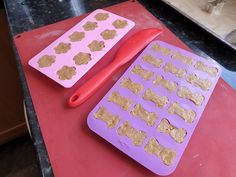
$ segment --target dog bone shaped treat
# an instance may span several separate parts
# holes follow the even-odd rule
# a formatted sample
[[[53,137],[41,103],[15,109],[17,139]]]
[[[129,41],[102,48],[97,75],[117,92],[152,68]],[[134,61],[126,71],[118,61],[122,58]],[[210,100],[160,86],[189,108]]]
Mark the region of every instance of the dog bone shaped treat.
[[[185,109],[178,104],[180,103],[175,102],[169,107],[168,111],[169,113],[178,115],[179,116],[185,120],[186,122],[191,123],[192,123],[195,117],[196,113],[194,111]]]
[[[172,64],[171,63],[167,63],[164,67],[164,71],[167,72],[169,72],[175,75],[175,76],[179,78],[183,78],[185,76],[186,72],[184,69],[180,69],[176,67]]]
[[[169,81],[165,79],[164,78],[163,76],[160,75],[156,76],[156,77],[153,82],[153,84],[157,85],[161,85],[169,91],[171,92],[175,91],[177,87],[177,83],[173,81]]]
[[[132,100],[129,99],[122,96],[117,92],[113,92],[112,95],[109,96],[108,101],[114,103],[118,105],[124,110],[128,110],[130,107],[132,103]]]
[[[162,55],[166,56],[171,54],[172,52],[172,50],[168,48],[164,47],[163,47],[160,45],[156,43],[157,44],[153,44],[152,49],[153,50],[160,52]]]
[[[151,56],[152,55],[147,54],[146,55],[142,57],[142,60],[149,63],[155,67],[158,68],[160,67],[163,61],[162,60]]]
[[[148,142],[145,147],[145,151],[158,157],[162,160],[164,164],[169,166],[170,165],[173,163],[174,159],[176,156],[176,152],[169,148],[166,148],[159,143],[155,138],[151,138]]]
[[[143,87],[141,84],[134,82],[132,82],[130,78],[126,78],[121,81],[121,86],[124,87],[125,87],[132,91],[133,93],[138,94],[142,91]]]
[[[196,86],[201,88],[201,89],[205,91],[209,90],[210,86],[211,88],[212,82],[210,80],[206,79],[199,78],[196,74],[191,74],[186,77],[187,82],[188,82]]]
[[[131,138],[132,143],[136,146],[140,146],[144,143],[143,142],[146,138],[146,133],[144,131],[138,130],[132,127],[128,121],[125,121],[118,129],[118,134],[121,136],[127,136],[130,140]]]
[[[218,71],[218,69],[217,68],[205,65],[203,62],[199,61],[198,60],[194,66],[196,69],[207,73],[211,76],[214,77],[217,75]]]
[[[156,106],[160,107],[158,108],[163,108],[168,102],[168,98],[165,96],[160,96],[158,95],[150,89],[147,89],[143,95],[143,99],[146,100],[148,100],[156,104]]]
[[[179,97],[183,98],[188,99],[193,102],[193,103],[197,105],[201,105],[204,100],[204,96],[202,94],[198,93],[194,93],[189,90],[191,89],[186,88],[188,87],[183,86],[179,88],[177,94]]]
[[[177,143],[181,143],[183,142],[185,137],[187,133],[185,129],[181,128],[176,128],[175,126],[171,125],[169,121],[166,119],[162,119],[160,123],[157,128],[157,130],[163,133],[166,133],[170,135]]]
[[[190,65],[192,64],[193,60],[192,58],[181,54],[180,52],[175,52],[171,57],[176,60],[180,61],[185,64]]]
[[[133,110],[131,111],[131,115],[136,116],[134,117],[138,117],[144,121],[145,121],[146,124],[150,126],[153,126],[154,125],[156,120],[158,117],[156,113],[154,112],[149,112],[143,108],[141,104],[136,104],[138,105],[135,105]]]
[[[105,122],[106,123],[108,128],[114,128],[120,120],[119,116],[115,115],[112,114],[105,109],[105,107],[99,107],[98,111],[94,114],[95,118],[99,119]]]
[[[143,78],[143,79],[148,80],[152,77],[153,77],[154,73],[152,71],[148,71],[144,69],[139,65],[135,65],[133,69],[131,71],[132,74],[137,74]]]

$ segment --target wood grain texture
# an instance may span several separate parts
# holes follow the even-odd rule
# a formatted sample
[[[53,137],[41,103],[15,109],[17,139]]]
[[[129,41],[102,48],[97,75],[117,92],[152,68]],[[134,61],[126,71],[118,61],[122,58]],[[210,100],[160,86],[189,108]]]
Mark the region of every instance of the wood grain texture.
[[[1,85],[0,90],[0,144],[1,144],[19,136],[25,134],[27,129],[24,118],[23,105],[23,101],[20,83],[18,76],[17,69],[15,61],[13,52],[11,46],[11,39],[9,34],[7,22],[6,17],[4,10],[0,10],[0,24],[1,28],[0,39],[0,81]]]

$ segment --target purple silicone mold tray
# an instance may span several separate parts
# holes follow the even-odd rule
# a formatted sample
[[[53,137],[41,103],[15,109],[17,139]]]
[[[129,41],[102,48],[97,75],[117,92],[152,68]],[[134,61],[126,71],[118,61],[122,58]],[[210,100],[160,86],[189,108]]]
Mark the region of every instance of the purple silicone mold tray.
[[[161,41],[152,41],[147,47],[117,82],[90,113],[87,120],[89,128],[129,156],[153,172],[160,175],[168,175],[174,171],[187,145],[219,78],[221,72],[219,66],[194,54],[174,46]]]
[[[37,55],[30,59],[29,64],[31,66],[55,81],[61,85],[66,88],[70,88],[100,60],[112,47],[134,27],[134,22],[122,17],[101,9],[99,9],[94,11],[86,17],[80,22],[74,26],[66,32],[60,37],[39,53]]]

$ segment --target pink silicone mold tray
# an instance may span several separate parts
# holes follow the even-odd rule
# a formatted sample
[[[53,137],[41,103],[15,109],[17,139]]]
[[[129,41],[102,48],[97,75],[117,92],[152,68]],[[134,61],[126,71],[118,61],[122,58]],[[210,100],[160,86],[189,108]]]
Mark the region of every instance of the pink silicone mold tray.
[[[127,19],[104,10],[99,9],[93,12],[80,22],[69,30],[30,60],[29,65],[33,67],[49,77],[58,83],[67,88],[71,87],[93,66],[125,35],[130,30],[134,27],[135,23]]]
[[[174,171],[187,145],[218,80],[221,72],[219,66],[194,54],[161,41],[153,41],[148,46],[117,82],[90,113],[87,120],[89,128],[129,156],[153,172],[160,175],[168,175]]]

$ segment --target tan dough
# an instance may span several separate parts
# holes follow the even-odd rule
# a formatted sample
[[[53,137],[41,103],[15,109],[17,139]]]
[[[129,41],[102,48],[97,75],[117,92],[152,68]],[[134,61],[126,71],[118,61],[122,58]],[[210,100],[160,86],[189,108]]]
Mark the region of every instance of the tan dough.
[[[70,80],[75,74],[76,76],[76,68],[74,67],[64,66],[59,70],[57,71],[57,75],[58,75],[60,80]]]
[[[132,143],[136,146],[140,146],[144,143],[143,142],[146,138],[146,133],[144,131],[138,130],[132,127],[128,121],[125,121],[118,129],[118,134],[121,136],[127,136],[130,140],[131,138]]]
[[[184,64],[191,65],[193,61],[194,60],[190,57],[183,55],[179,52],[175,52],[172,56],[173,59],[183,62]]]
[[[85,37],[85,33],[83,32],[76,32],[78,31],[74,32],[69,36],[71,42],[75,42],[80,41]]]
[[[119,29],[124,28],[128,25],[128,22],[126,20],[122,20],[118,19],[119,20],[115,20],[112,24],[115,28]]]
[[[138,94],[142,91],[143,87],[142,85],[138,83],[132,82],[130,78],[124,78],[121,82],[121,86],[127,88],[133,92],[133,93]]]
[[[152,49],[153,50],[160,52],[163,56],[167,56],[171,54],[172,52],[172,50],[168,48],[164,47],[163,47],[157,43],[155,44],[153,44]]]
[[[160,156],[162,160],[165,165],[170,165],[172,164],[174,159],[176,156],[176,152],[171,149],[167,148],[165,148],[161,151]]]
[[[137,74],[143,78],[143,79],[148,80],[152,77],[153,77],[154,73],[152,71],[148,71],[144,69],[139,65],[135,65],[133,69],[131,71],[132,74]]]
[[[169,113],[178,115],[179,116],[186,121],[186,122],[191,123],[193,122],[196,114],[194,111],[185,109],[182,107],[181,107],[179,103],[175,102],[173,103],[172,103],[168,110]]]
[[[90,50],[90,51],[94,52],[97,51],[101,51],[105,46],[103,41],[101,41],[93,40],[88,46]]]
[[[79,65],[88,64],[88,63],[91,59],[91,54],[82,52],[79,52],[78,54],[74,56],[73,60],[74,60],[76,65]]]
[[[154,66],[154,67],[159,68],[161,65],[163,61],[162,60],[151,56],[151,55],[148,54],[144,56],[143,55],[142,60],[147,62]]]
[[[135,105],[133,110],[131,111],[131,115],[137,117],[138,117],[144,121],[145,121],[146,124],[150,126],[153,126],[154,125],[156,120],[158,117],[156,113],[154,112],[149,112],[143,108],[141,104],[136,104],[138,105]]]
[[[109,30],[107,29],[100,33],[100,35],[104,38],[102,39],[107,40],[115,38],[115,37],[117,34],[118,33],[114,30]]]
[[[172,81],[167,81],[169,80],[164,79],[164,77],[160,75],[156,76],[156,77],[153,82],[153,84],[157,85],[161,85],[169,91],[171,92],[175,91],[177,87],[177,83]]]
[[[45,55],[41,57],[40,57],[37,63],[38,63],[39,67],[42,68],[51,66],[55,61],[56,56],[52,55]]]
[[[163,133],[166,133],[170,135],[172,139],[173,138],[177,143],[181,143],[183,142],[185,137],[187,133],[185,129],[181,128],[176,128],[175,126],[171,125],[169,121],[166,119],[162,119],[162,120],[159,125],[158,124],[157,130]]]
[[[158,157],[162,160],[164,164],[169,166],[170,165],[172,164],[176,156],[176,152],[169,148],[166,148],[159,143],[155,138],[151,138],[148,142],[145,147],[145,151],[148,153],[152,154]]]
[[[95,19],[98,21],[104,21],[108,19],[109,18],[109,14],[107,13],[99,13],[95,15]]]
[[[54,49],[56,54],[58,54],[67,53],[71,48],[71,44],[70,43],[66,43],[60,42]]]
[[[155,93],[150,89],[147,89],[143,95],[143,99],[146,100],[148,100],[156,104],[156,106],[160,107],[158,108],[163,108],[168,102],[168,98],[165,96],[160,96]]]
[[[199,61],[198,60],[194,66],[196,69],[207,73],[212,77],[215,77],[217,75],[218,71],[218,69],[217,68],[205,65],[203,62]]]
[[[105,109],[105,107],[99,107],[98,111],[94,114],[95,118],[98,119],[99,119],[105,122],[108,128],[115,128],[115,127],[120,120],[119,116],[115,115],[112,114]]]
[[[108,101],[114,103],[118,105],[124,110],[128,110],[130,107],[132,103],[132,100],[129,99],[122,96],[117,92],[113,92],[112,95],[109,96]]]
[[[175,75],[175,76],[179,78],[183,78],[185,76],[186,72],[184,69],[180,69],[176,67],[172,64],[171,63],[167,63],[164,67],[164,71],[167,72],[169,72]]]
[[[179,88],[177,94],[179,97],[187,99],[193,102],[193,103],[197,105],[201,105],[204,100],[204,96],[202,94],[198,93],[194,93],[189,90],[191,89],[186,88],[188,87],[183,86]]]
[[[85,23],[82,27],[83,27],[85,31],[91,31],[98,27],[96,22],[91,22],[89,21]]]
[[[182,143],[183,142],[185,137],[187,133],[185,129],[181,128],[175,128],[171,130],[170,135],[177,143]]]
[[[195,86],[199,87],[203,90],[205,91],[209,90],[212,84],[212,82],[210,80],[206,79],[199,78],[196,74],[191,74],[186,77],[187,82],[188,82]]]

